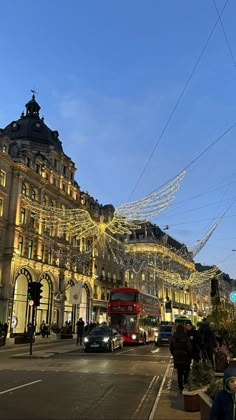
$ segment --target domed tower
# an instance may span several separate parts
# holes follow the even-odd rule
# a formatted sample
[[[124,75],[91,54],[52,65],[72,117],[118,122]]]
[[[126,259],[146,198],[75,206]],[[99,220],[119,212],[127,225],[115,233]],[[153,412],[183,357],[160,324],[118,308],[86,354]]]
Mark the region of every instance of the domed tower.
[[[31,100],[28,101],[25,106],[26,108],[26,113],[22,112],[20,119],[13,121],[2,130],[2,133],[9,137],[20,149],[26,146],[30,147],[34,150],[43,150],[47,153],[49,150],[53,149],[60,153],[63,153],[62,143],[59,139],[59,134],[57,130],[51,130],[44,122],[44,118],[39,116],[39,112],[41,108],[37,101],[35,100],[35,96],[33,93]]]

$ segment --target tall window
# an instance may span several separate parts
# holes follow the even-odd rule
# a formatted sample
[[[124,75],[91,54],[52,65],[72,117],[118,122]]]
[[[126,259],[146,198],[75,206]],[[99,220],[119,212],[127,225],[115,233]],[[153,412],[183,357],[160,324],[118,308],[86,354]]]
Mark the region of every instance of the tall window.
[[[18,245],[18,250],[20,255],[24,254],[23,253],[23,237],[21,236],[19,236]]]
[[[33,213],[32,212],[30,216],[30,220],[29,224],[31,228],[34,228],[35,226],[35,214]]]
[[[48,251],[48,264],[51,264],[52,262],[52,251],[50,248]]]
[[[28,257],[29,259],[32,258],[33,250],[33,241],[31,240],[29,240],[28,245]]]
[[[21,207],[20,212],[20,223],[23,224],[25,223],[25,219],[26,215],[25,208]]]
[[[44,245],[42,245],[41,250],[41,258],[43,262],[44,260],[44,248],[45,250]]]
[[[0,217],[3,216],[4,201],[3,198],[0,197]]]
[[[7,186],[6,185],[6,172],[2,170],[0,170],[0,185],[3,187]]]
[[[31,194],[31,199],[34,200],[36,199],[36,193],[35,189],[32,189]]]
[[[25,183],[23,183],[22,186],[22,194],[27,195],[27,187]]]

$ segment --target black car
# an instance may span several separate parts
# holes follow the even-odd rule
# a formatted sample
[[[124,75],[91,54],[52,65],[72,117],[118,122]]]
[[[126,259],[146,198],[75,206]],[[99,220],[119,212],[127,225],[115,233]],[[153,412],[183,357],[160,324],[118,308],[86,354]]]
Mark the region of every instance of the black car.
[[[111,327],[107,326],[99,326],[94,328],[93,328],[91,332],[84,338],[84,349],[86,352],[94,350],[107,350],[113,352],[117,348],[123,348],[123,336],[115,329]]]

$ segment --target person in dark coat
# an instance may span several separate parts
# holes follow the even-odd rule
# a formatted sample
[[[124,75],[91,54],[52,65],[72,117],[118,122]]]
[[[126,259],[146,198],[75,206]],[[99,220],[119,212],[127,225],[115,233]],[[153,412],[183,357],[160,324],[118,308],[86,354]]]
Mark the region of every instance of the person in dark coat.
[[[224,372],[223,385],[223,389],[218,392],[213,402],[212,408],[211,408],[209,420],[235,420],[236,416],[236,368],[227,368]]]
[[[181,394],[186,383],[187,383],[189,374],[191,361],[192,357],[192,346],[190,340],[187,335],[186,329],[185,329],[184,325],[177,325],[170,344],[170,351],[173,357],[174,361],[174,366],[177,370],[177,374],[178,386]]]
[[[202,342],[203,358],[205,361],[208,360],[211,362],[212,366],[214,366],[214,352],[217,347],[217,343],[215,334],[213,330],[210,326],[208,321],[207,318],[204,318],[198,331],[201,337]]]
[[[196,362],[200,361],[201,357],[200,352],[201,354],[202,346],[202,342],[201,337],[198,331],[195,329],[190,320],[189,320],[185,322],[185,326],[187,334],[191,342],[192,346],[192,356],[193,360],[198,361]]]
[[[80,344],[81,346],[82,344],[82,340],[84,332],[84,322],[82,318],[79,318],[79,319],[76,324],[77,330],[77,338],[76,345]]]

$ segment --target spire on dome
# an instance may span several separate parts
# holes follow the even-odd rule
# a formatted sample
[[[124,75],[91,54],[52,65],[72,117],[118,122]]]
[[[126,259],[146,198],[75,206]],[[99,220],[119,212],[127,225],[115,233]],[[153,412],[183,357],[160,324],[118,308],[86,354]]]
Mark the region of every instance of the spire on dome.
[[[33,91],[32,99],[25,105],[26,107],[26,116],[35,117],[39,117],[39,111],[41,107],[40,106],[35,99],[35,95],[36,91],[35,90],[31,90],[32,93]]]

